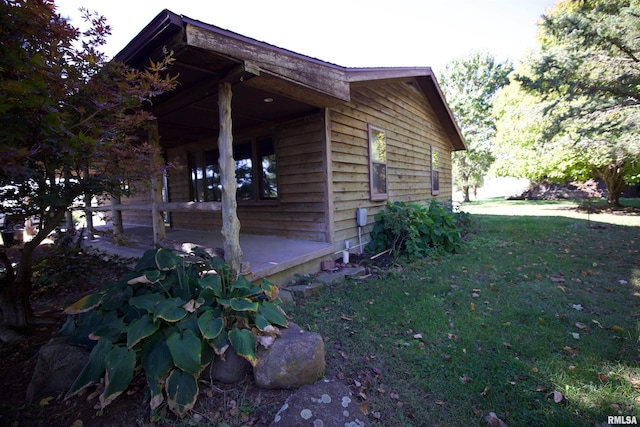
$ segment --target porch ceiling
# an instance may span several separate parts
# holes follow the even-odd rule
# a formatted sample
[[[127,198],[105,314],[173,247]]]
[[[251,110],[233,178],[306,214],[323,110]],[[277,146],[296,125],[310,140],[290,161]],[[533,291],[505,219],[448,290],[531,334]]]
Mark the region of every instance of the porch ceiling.
[[[162,145],[166,147],[207,138],[217,138],[219,128],[218,87],[220,82],[231,79],[233,84],[232,115],[234,130],[250,129],[311,113],[319,107],[284,95],[280,93],[263,89],[260,84],[251,80],[268,78],[245,71],[245,65],[221,56],[191,48],[185,48],[175,54],[176,60],[169,73],[180,75],[178,79],[179,85],[175,90],[161,97],[154,102],[153,111],[158,119]]]

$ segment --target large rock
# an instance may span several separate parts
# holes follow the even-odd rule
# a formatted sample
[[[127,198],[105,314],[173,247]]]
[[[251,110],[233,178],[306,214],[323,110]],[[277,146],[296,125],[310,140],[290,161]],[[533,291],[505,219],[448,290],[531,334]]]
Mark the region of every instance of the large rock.
[[[50,342],[41,347],[35,369],[30,383],[27,389],[26,400],[31,401],[62,392],[67,392],[75,380],[88,361],[90,352],[86,349],[81,347],[71,345],[67,343],[67,337],[58,337],[52,339]]]
[[[311,426],[334,427],[368,427],[369,423],[366,417],[361,411],[347,386],[339,382],[324,380],[311,385],[304,386],[291,395],[276,415],[270,427],[306,427]]]
[[[257,353],[258,361],[253,370],[255,382],[259,387],[269,389],[290,389],[314,383],[323,376],[325,369],[324,343],[321,336],[316,333],[303,331],[292,322],[289,328],[281,329],[281,336],[267,349],[259,347]]]
[[[232,348],[228,348],[225,354],[225,360],[221,359],[220,356],[216,355],[213,361],[203,373],[202,378],[206,378],[214,381],[218,381],[229,384],[238,383],[244,379],[246,374],[250,372],[251,364],[245,359],[237,354]]]

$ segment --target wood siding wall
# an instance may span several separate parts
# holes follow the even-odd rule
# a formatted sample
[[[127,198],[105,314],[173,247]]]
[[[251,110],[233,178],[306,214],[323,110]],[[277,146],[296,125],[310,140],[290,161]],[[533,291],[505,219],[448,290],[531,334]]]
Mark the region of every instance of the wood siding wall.
[[[134,193],[129,197],[122,197],[121,202],[124,204],[151,204],[151,195],[148,183],[137,183],[138,188],[134,188]],[[151,225],[152,217],[150,210],[127,210],[122,212],[122,219],[124,224],[132,224]],[[111,212],[106,212],[107,216],[111,217]]]
[[[276,144],[278,196],[278,202],[257,202],[238,205],[238,215],[241,225],[241,233],[246,234],[271,235],[304,240],[319,241],[327,241],[329,233],[325,218],[326,193],[325,188],[323,132],[323,121],[320,113],[279,125],[268,132],[259,133],[254,136],[272,135]],[[218,141],[212,140],[168,150],[169,158],[178,163],[178,167],[169,172],[169,199],[173,202],[185,202],[190,200],[189,175],[187,155],[188,150],[207,149],[215,149]],[[221,216],[219,212],[200,212],[186,213],[178,212],[171,215],[171,226],[178,229],[193,229],[207,231],[219,231],[221,226]],[[234,137],[235,142],[254,135],[240,134]]]
[[[386,131],[388,188],[389,201],[422,202],[436,198],[448,204],[452,198],[451,175],[451,145],[431,106],[420,91],[410,84],[399,82],[357,87],[353,89],[351,103],[331,109],[331,156],[333,163],[333,189],[335,220],[335,242],[350,240],[354,246],[359,238],[356,222],[356,208],[368,209],[368,226],[362,230],[363,242],[367,241],[364,235],[370,231],[374,215],[385,206],[386,201],[371,201],[369,185],[369,158],[367,124],[371,124]],[[438,196],[431,196],[431,165],[430,146],[434,146],[439,152],[440,192]]]

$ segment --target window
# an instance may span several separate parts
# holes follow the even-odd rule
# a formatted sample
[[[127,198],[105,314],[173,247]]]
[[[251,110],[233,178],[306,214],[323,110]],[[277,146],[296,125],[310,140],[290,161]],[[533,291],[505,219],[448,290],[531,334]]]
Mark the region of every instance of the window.
[[[370,192],[372,200],[381,200],[388,198],[387,167],[387,156],[386,135],[385,131],[379,128],[369,125],[368,129],[369,141]]]
[[[275,145],[272,138],[265,137],[246,141],[234,145],[233,152],[236,166],[237,196],[238,201],[276,200],[278,196],[277,184]],[[188,155],[190,175],[191,200],[196,202],[215,201],[221,201],[221,190],[219,161],[219,151],[216,149],[203,151],[191,151]]]
[[[430,147],[431,151],[431,195],[438,195],[440,190],[439,185],[439,152],[432,146]]]

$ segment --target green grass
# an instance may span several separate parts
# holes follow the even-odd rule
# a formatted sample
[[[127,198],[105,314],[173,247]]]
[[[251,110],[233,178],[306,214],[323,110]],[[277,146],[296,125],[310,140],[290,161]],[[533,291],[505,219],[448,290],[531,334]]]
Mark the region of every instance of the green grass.
[[[478,231],[470,237],[461,254],[413,263],[380,278],[351,281],[329,288],[289,309],[298,325],[320,333],[326,339],[327,375],[341,379],[355,391],[374,426],[484,426],[487,413],[494,412],[510,426],[580,426],[606,422],[608,415],[636,415],[640,413],[640,322],[640,216],[591,215],[589,228],[586,215],[569,211],[567,203],[511,202],[495,200],[463,206],[478,222]],[[565,401],[556,404],[548,395],[553,391],[561,392]]]

